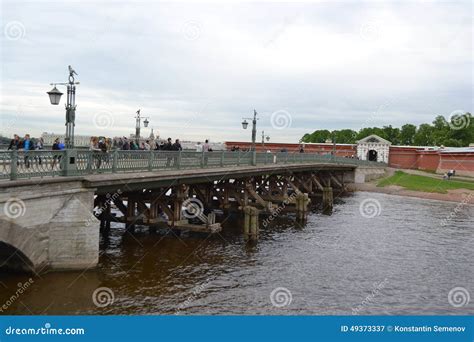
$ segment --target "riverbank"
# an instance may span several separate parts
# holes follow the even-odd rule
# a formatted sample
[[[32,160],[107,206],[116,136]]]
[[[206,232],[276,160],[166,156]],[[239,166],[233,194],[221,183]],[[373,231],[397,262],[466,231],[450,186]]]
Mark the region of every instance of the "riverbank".
[[[393,169],[388,169],[387,178],[375,180],[361,184],[353,184],[352,189],[356,191],[361,191],[381,193],[402,196],[414,197],[419,198],[437,200],[452,202],[462,203],[465,205],[474,205],[474,189],[454,188],[449,190],[450,181],[446,180],[445,181],[437,182],[436,187],[431,189],[426,187],[432,183],[428,182],[424,183],[422,178],[434,179],[429,176],[420,176],[418,173],[416,181],[420,181],[418,185],[414,184],[408,180],[401,182],[397,181],[393,182],[389,181],[394,179],[394,175],[397,171]],[[402,187],[400,184],[407,185]],[[420,190],[417,189],[418,186]]]

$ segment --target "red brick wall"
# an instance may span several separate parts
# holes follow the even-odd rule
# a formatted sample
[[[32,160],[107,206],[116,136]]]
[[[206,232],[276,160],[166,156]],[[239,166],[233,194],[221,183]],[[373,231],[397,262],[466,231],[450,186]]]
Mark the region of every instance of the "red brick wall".
[[[299,152],[301,144],[293,143],[267,143],[267,141],[263,147],[260,141],[256,146],[257,152],[260,152],[269,150],[273,152],[278,152],[285,148],[289,152]],[[333,144],[309,144],[305,143],[304,148],[305,152],[310,153],[315,153],[328,154],[332,153],[334,148]],[[351,156],[357,154],[356,149],[356,145],[340,145],[336,144],[336,156]],[[245,142],[229,141],[231,142],[225,142],[227,150],[231,150],[232,146],[238,147],[242,150],[247,150],[251,148],[251,143]]]
[[[389,166],[395,168],[416,169],[418,160],[417,155],[417,148],[409,147],[403,147],[391,146],[389,152]]]
[[[417,151],[417,168],[421,170],[425,170],[436,171],[438,168],[439,163],[440,159],[440,155],[438,151]]]
[[[457,174],[463,174],[470,175],[474,174],[474,153],[440,153],[440,161],[438,169],[440,172],[449,170],[453,169],[456,170]]]

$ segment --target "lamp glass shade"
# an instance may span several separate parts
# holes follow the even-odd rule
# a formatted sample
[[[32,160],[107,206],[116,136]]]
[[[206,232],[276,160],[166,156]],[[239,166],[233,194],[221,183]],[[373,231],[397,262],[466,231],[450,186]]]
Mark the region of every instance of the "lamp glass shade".
[[[268,136],[266,136],[266,140],[269,141],[270,139],[270,137]]]
[[[54,85],[54,88],[50,91],[46,93],[49,95],[50,101],[52,105],[58,105],[60,101],[60,99],[63,94],[64,93],[60,92]]]
[[[247,129],[248,125],[248,123],[245,119],[242,123],[242,125],[243,129]]]
[[[144,126],[145,128],[148,127],[149,122],[148,119],[145,119],[143,123],[144,123]]]

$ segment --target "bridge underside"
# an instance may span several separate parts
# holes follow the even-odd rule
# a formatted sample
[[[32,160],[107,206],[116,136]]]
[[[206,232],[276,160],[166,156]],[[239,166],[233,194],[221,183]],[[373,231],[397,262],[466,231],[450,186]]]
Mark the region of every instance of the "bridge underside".
[[[246,240],[257,240],[260,227],[259,218],[294,212],[299,220],[304,220],[311,204],[320,204],[325,212],[331,212],[333,203],[333,192],[345,191],[345,185],[358,179],[356,165],[340,165],[320,163],[281,165],[243,166],[225,168],[175,170],[137,173],[97,174],[86,176],[11,181],[7,184],[0,181],[0,265],[14,269],[41,272],[53,269],[83,269],[93,267],[98,263],[100,229],[106,231],[111,228],[111,222],[123,223],[130,232],[138,225],[145,225],[153,229],[159,227],[207,233],[221,232],[222,213],[236,212],[243,215],[244,221],[242,232]],[[20,207],[20,211],[9,212],[13,204]]]
[[[154,228],[166,226],[175,229],[212,233],[218,232],[223,228],[216,220],[216,211],[220,213],[239,212],[245,215],[248,228],[243,226],[245,238],[254,239],[258,236],[258,231],[252,234],[245,232],[253,226],[258,230],[258,215],[281,215],[289,211],[296,212],[299,220],[306,217],[310,203],[322,203],[325,211],[331,211],[333,202],[333,190],[345,191],[345,183],[353,181],[353,169],[346,167],[327,167],[323,165],[317,168],[312,165],[290,165],[286,168],[277,170],[267,167],[256,169],[241,168],[232,170],[216,170],[204,173],[184,171],[178,174],[160,174],[159,179],[153,179],[153,175],[141,175],[123,182],[123,175],[114,179],[97,177],[86,179],[86,185],[97,188],[97,194],[94,205],[95,216],[100,220],[102,229],[110,229],[110,222],[119,222],[125,224],[128,230],[133,230],[136,224]],[[112,214],[113,206],[116,210],[119,214]]]

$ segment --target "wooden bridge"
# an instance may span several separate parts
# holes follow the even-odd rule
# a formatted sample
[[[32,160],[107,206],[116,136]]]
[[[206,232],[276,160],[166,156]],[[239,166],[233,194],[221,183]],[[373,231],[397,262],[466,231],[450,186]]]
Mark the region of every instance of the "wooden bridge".
[[[321,203],[325,211],[332,211],[334,192],[344,191],[347,183],[363,182],[365,175],[384,173],[384,164],[368,162],[334,156],[300,153],[210,152],[117,151],[110,153],[69,151],[0,152],[1,179],[0,184],[0,267],[41,271],[49,269],[72,269],[94,267],[98,261],[99,232],[110,230],[112,221],[124,224],[130,233],[138,224],[154,228],[161,227],[212,234],[222,231],[218,213],[238,212],[244,216],[243,237],[250,241],[257,240],[260,228],[259,218],[280,215],[289,211],[295,212],[297,219],[304,220],[308,212],[310,203]]]

